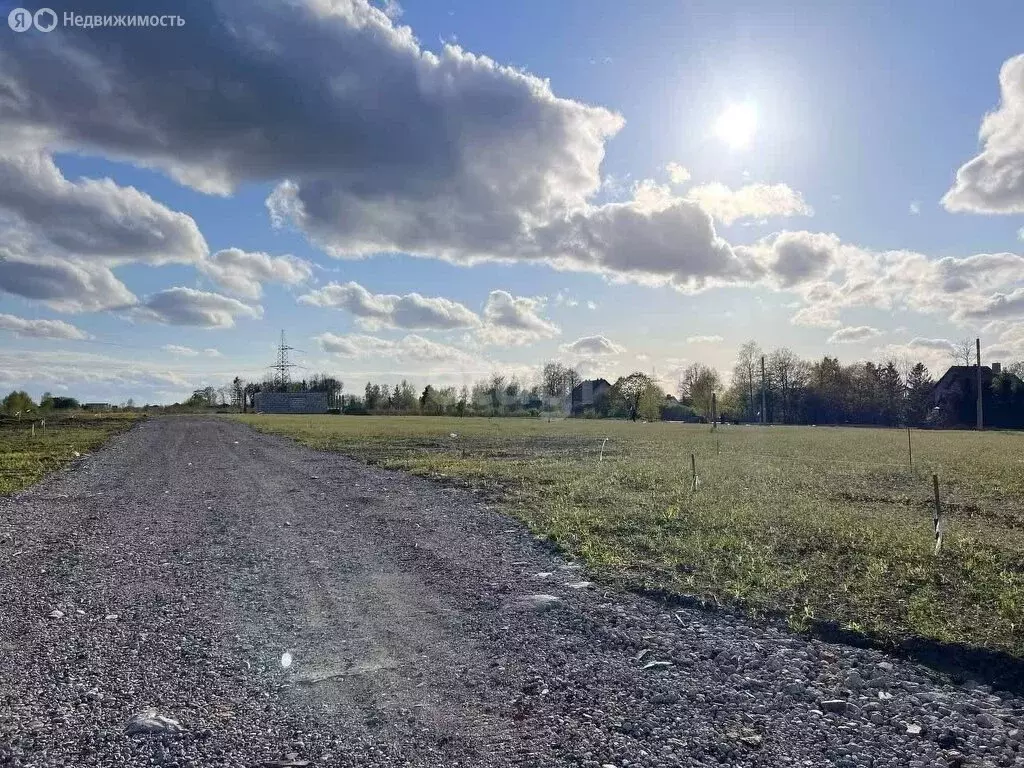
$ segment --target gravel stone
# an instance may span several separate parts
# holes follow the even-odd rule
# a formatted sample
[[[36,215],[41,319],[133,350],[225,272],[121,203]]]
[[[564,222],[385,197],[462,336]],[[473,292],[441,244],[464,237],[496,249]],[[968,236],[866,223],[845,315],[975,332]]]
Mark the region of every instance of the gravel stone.
[[[322,766],[326,768],[612,768],[840,766],[851,768],[1017,765],[1024,761],[1018,728],[1024,701],[1014,694],[958,683],[943,674],[870,650],[830,644],[726,613],[676,607],[603,584],[600,589],[565,589],[554,610],[519,610],[537,597],[537,573],[582,577],[519,524],[486,505],[484,496],[310,449],[218,417],[150,418],[36,487],[0,499],[0,645],[5,669],[0,694],[0,767],[53,768]],[[125,724],[150,707],[184,729],[127,734]],[[920,725],[921,735],[908,735],[906,724]]]

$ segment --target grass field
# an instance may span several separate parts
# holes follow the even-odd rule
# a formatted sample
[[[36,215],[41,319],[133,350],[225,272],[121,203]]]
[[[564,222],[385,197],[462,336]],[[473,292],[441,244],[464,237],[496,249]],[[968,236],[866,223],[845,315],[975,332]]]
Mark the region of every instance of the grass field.
[[[128,428],[136,420],[135,414],[110,414],[47,415],[45,430],[37,419],[3,419],[0,423],[0,494],[11,493],[39,481],[45,474],[59,468],[73,459],[76,451],[81,454],[94,450],[110,437]]]
[[[851,428],[725,426],[713,433],[706,425],[569,420],[403,417],[265,416],[241,417],[258,429],[286,434],[314,447],[339,451],[372,462],[480,489],[506,510],[613,580],[738,605],[753,613],[783,613],[796,629],[823,619],[888,642],[922,638],[1003,651],[1024,658],[1024,433],[913,432],[913,467],[909,467],[906,431]],[[938,473],[947,526],[942,553],[933,556],[932,473]],[[695,455],[700,486],[692,490],[691,454]]]

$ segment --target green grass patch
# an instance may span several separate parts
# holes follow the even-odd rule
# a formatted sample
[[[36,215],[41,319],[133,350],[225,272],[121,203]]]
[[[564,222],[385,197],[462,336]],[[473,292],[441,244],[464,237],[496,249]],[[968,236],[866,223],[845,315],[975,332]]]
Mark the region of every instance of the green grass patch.
[[[95,450],[112,436],[129,428],[139,417],[129,413],[97,414],[52,415],[45,417],[45,427],[36,419],[0,419],[0,494],[12,493],[37,482],[50,472],[54,471],[75,458],[75,452],[82,454]]]
[[[257,429],[289,435],[312,447],[337,451],[371,462],[482,490],[509,512],[612,580],[741,606],[753,613],[783,613],[797,629],[820,619],[891,642],[922,638],[1002,651],[1024,658],[1024,433],[914,431],[912,468],[908,463],[906,431],[856,428],[726,426],[714,432],[701,425],[575,420],[397,417],[241,416]],[[938,473],[947,522],[943,553],[933,556],[931,473]],[[700,484],[693,492],[690,456],[695,454]]]

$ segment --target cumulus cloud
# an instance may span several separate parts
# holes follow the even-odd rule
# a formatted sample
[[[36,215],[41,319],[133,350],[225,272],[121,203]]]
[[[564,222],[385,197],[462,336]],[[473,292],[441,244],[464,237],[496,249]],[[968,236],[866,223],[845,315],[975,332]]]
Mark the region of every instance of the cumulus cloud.
[[[539,313],[544,304],[542,300],[525,297],[515,297],[506,291],[496,290],[490,293],[483,314],[485,324],[478,335],[484,343],[517,346],[526,345],[542,339],[556,337],[561,331],[557,326],[541,317]]]
[[[246,181],[276,185],[266,204],[275,223],[294,226],[337,257],[360,257],[382,252],[402,252],[467,264],[483,260],[528,260],[641,281],[669,283],[688,291],[749,276],[699,204],[671,196],[651,182],[639,184],[631,200],[594,206],[591,201],[601,188],[600,168],[607,140],[619,131],[624,120],[609,110],[556,96],[547,81],[448,44],[437,54],[422,49],[410,30],[362,0],[239,3],[192,0],[177,7],[190,22],[174,36],[143,28],[131,36],[112,29],[64,29],[59,36],[14,36],[0,53],[6,99],[0,101],[0,121],[8,141],[96,153],[163,170],[178,181],[209,193],[228,194]],[[188,68],[167,68],[186,48],[190,56]],[[201,89],[202,99],[181,98]]]
[[[980,153],[958,169],[954,184],[941,200],[949,211],[964,211],[978,213],[1024,213],[1024,53],[1007,60],[1002,66],[999,76],[1001,99],[999,106],[983,118],[978,137],[982,146]]]
[[[937,350],[948,353],[953,351],[955,345],[952,341],[945,339],[919,337],[915,337],[908,343],[908,347]]]
[[[71,324],[59,320],[29,319],[7,314],[0,313],[0,331],[10,332],[20,337],[71,340],[81,340],[89,338],[88,334]]]
[[[408,335],[398,340],[391,340],[373,336],[356,334],[342,335],[325,332],[315,337],[324,353],[349,358],[381,357],[393,359],[399,362],[476,364],[477,359],[456,347],[432,341],[415,334]]]
[[[232,294],[249,299],[259,299],[262,294],[262,283],[269,282],[287,285],[296,285],[308,281],[312,275],[312,265],[307,261],[289,255],[274,257],[262,252],[247,252],[237,248],[229,248],[217,252],[197,265],[199,270]]]
[[[589,208],[535,230],[530,244],[523,245],[519,255],[529,254],[534,247],[536,256],[547,258],[558,268],[591,271],[651,284],[669,284],[682,291],[694,291],[715,285],[749,280],[757,276],[750,261],[740,258],[729,244],[716,233],[711,217],[698,204],[672,195],[668,188],[648,181],[635,185],[632,200]]]
[[[920,214],[921,206],[919,201],[912,201],[909,205],[909,213],[912,215],[916,215]]]
[[[552,213],[578,207],[599,188],[605,140],[621,129],[622,118],[606,109],[556,97],[546,81],[449,44],[436,54],[422,49],[409,28],[395,26],[385,13],[362,0],[246,3],[189,1],[175,7],[190,22],[172,37],[159,30],[142,30],[131,36],[115,29],[63,30],[58,40],[8,41],[0,55],[8,97],[0,108],[0,119],[19,137],[72,148],[86,148],[164,170],[181,182],[207,192],[226,194],[245,181],[288,181],[275,200],[298,215],[295,222],[342,255],[391,250],[468,253],[518,234],[524,222],[551,218]],[[166,67],[188,49],[189,68]],[[199,88],[205,96],[200,101],[181,97]]]
[[[686,342],[694,344],[712,344],[724,341],[723,337],[719,335],[701,335],[695,336],[687,337]]]
[[[873,251],[842,243],[835,236],[800,232],[777,236],[777,243],[770,240],[736,248],[739,253],[762,264],[771,283],[794,290],[801,296],[803,305],[791,320],[794,324],[838,328],[841,309],[865,307],[888,311],[907,310],[925,314],[942,315],[959,324],[975,324],[1020,317],[1018,286],[1024,271],[1024,256],[1010,253],[982,253],[961,257],[932,258],[912,251]]]
[[[595,335],[582,337],[562,347],[563,351],[581,356],[594,357],[612,356],[624,352],[624,348],[602,335]]]
[[[685,184],[691,177],[690,171],[677,162],[671,162],[666,165],[666,170],[672,184],[679,185]]]
[[[1024,287],[1005,293],[995,293],[978,303],[962,306],[958,312],[959,316],[967,320],[1024,320]]]
[[[108,268],[94,263],[81,263],[49,257],[38,256],[32,261],[28,261],[0,246],[0,291],[30,299],[38,300],[55,310],[65,312],[86,312],[129,307],[137,303],[137,298]]]
[[[218,349],[214,348],[204,348],[203,351],[204,354],[209,357],[223,357],[222,353]]]
[[[802,231],[792,232],[787,231],[761,239],[752,246],[737,246],[736,251],[743,257],[747,257],[761,265],[768,279],[783,287],[791,287],[801,283],[807,283],[826,276],[838,265],[840,241],[835,235]]]
[[[262,318],[262,307],[247,305],[235,299],[218,294],[185,287],[174,287],[153,294],[137,309],[137,314],[143,318],[171,325],[195,326],[207,328],[233,328],[237,317]]]
[[[853,343],[868,340],[876,337],[882,335],[882,331],[876,328],[869,326],[850,326],[837,329],[828,339],[828,343]]]
[[[177,262],[195,262],[205,257],[207,246],[196,224],[188,215],[171,210],[135,188],[119,186],[109,179],[84,179],[74,182],[67,180],[46,153],[36,152],[0,153],[0,210],[9,221],[73,256],[99,260],[108,265],[131,262],[158,264]],[[6,123],[5,109],[0,105],[0,126]]]
[[[790,322],[794,325],[810,327],[833,328],[841,325],[837,308],[824,305],[811,305],[800,309],[790,318]]]
[[[341,284],[333,282],[298,298],[301,303],[344,310],[355,316],[360,325],[367,329],[394,328],[413,330],[447,330],[478,327],[481,323],[480,318],[463,304],[441,297],[425,297],[415,292],[404,295],[384,294],[374,294],[356,282]]]
[[[814,211],[806,203],[801,194],[785,184],[757,184],[747,185],[734,190],[721,183],[716,182],[691,188],[687,194],[687,198],[696,202],[717,220],[729,225],[740,219],[750,219],[761,220],[775,217],[812,216]]]

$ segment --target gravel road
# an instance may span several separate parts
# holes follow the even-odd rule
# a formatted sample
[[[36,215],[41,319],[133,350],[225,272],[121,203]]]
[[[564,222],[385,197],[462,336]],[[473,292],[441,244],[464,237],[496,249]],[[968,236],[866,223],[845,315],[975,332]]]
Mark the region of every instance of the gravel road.
[[[148,420],[39,486],[0,501],[0,766],[617,766],[1005,766],[1024,763],[1023,700],[979,685],[957,686],[935,672],[873,652],[809,640],[726,616],[683,610],[587,584],[585,572],[551,554],[521,527],[463,492],[311,450],[227,420],[179,417]],[[126,724],[146,709],[175,720],[183,730],[126,734]]]

